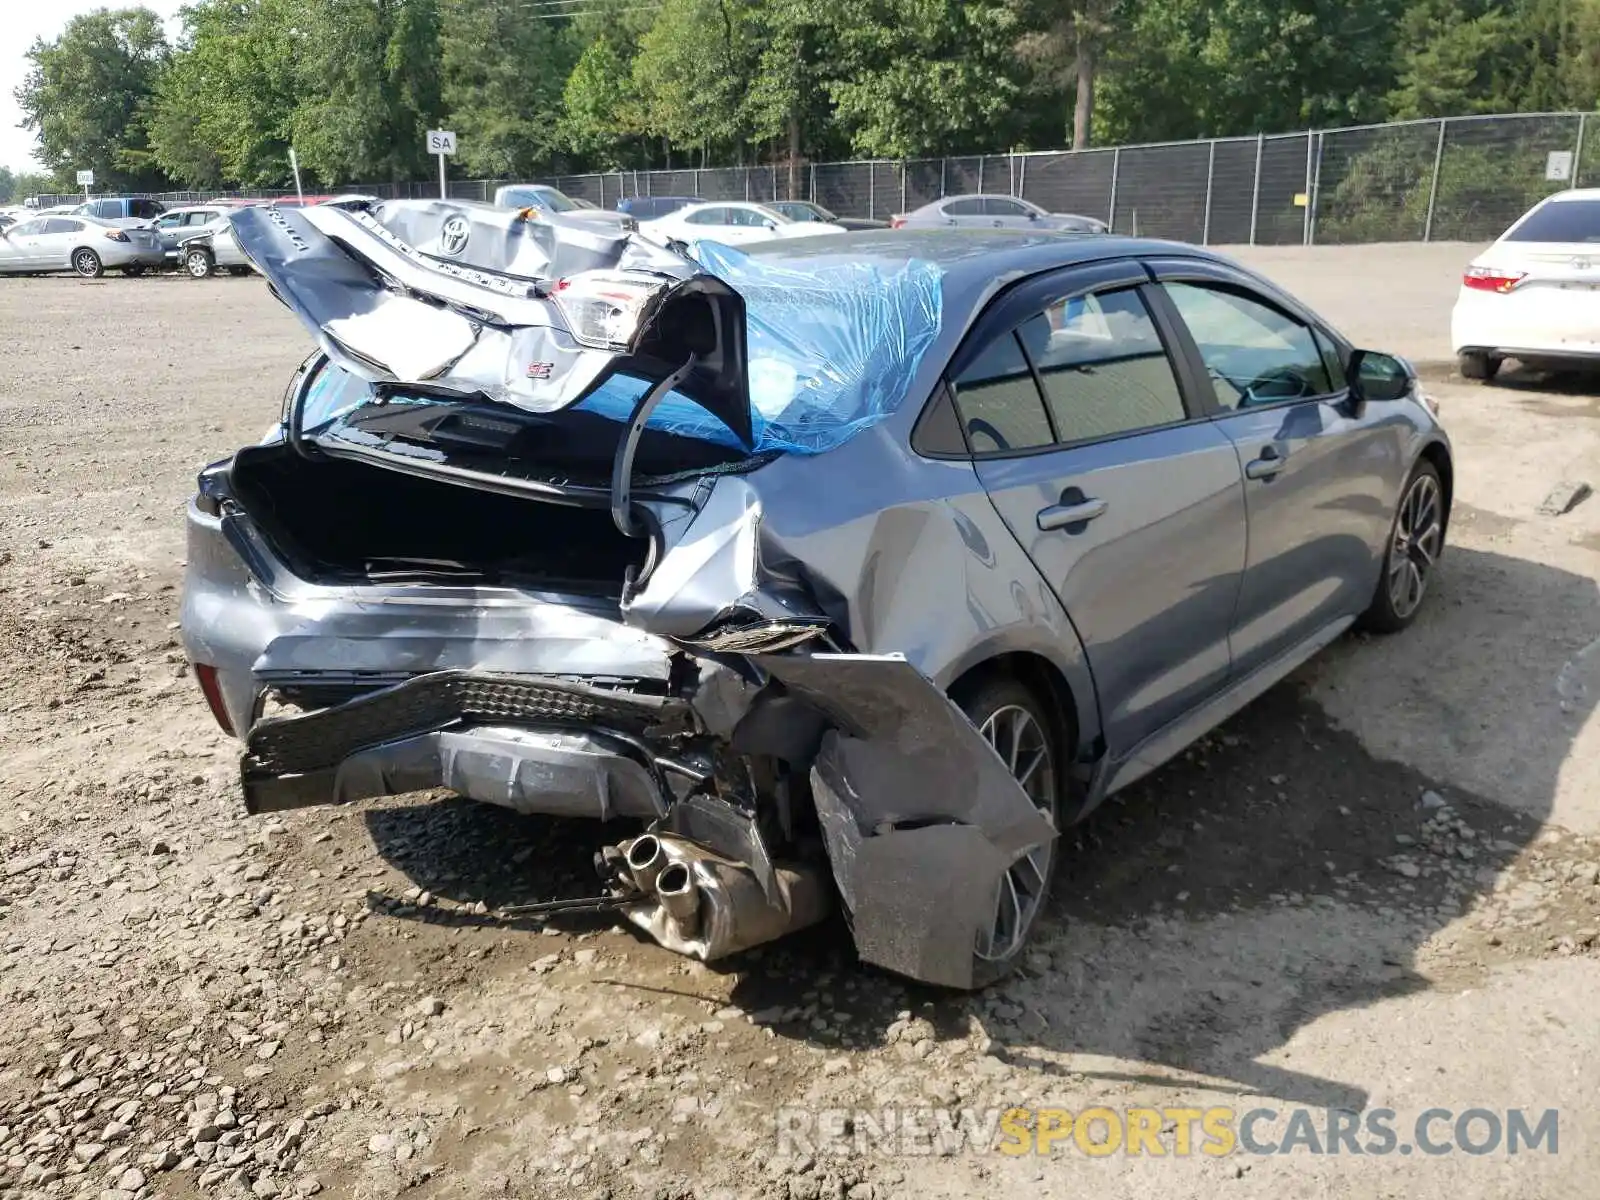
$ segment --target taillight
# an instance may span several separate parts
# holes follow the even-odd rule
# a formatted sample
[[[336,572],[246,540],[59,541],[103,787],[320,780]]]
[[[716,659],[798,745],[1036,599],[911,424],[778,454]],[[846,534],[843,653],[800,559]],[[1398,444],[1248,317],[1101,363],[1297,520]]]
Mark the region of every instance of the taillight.
[[[112,229],[106,231],[104,236],[109,240],[117,242],[129,242],[128,236],[120,230]]]
[[[218,681],[216,667],[207,664],[193,663],[193,669],[201,690],[214,718],[223,731],[231,736],[235,733],[222,698]]]
[[[1467,269],[1463,276],[1463,285],[1470,289],[1501,293],[1507,293],[1527,277],[1527,273],[1506,270],[1489,267],[1472,266]]]
[[[902,228],[905,224],[905,217],[896,215],[891,217],[890,222],[890,228],[895,229]]]

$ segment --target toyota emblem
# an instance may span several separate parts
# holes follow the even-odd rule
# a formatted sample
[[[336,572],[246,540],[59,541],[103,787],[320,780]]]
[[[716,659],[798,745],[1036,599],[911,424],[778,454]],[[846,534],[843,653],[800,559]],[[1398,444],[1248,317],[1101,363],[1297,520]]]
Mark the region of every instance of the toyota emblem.
[[[441,232],[441,248],[444,253],[452,256],[459,255],[466,247],[470,234],[470,223],[461,215],[454,215],[445,220]]]

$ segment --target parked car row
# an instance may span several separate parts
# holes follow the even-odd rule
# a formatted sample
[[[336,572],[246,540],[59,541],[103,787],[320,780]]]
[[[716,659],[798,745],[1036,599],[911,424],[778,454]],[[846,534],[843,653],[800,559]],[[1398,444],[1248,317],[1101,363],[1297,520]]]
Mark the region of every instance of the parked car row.
[[[1031,203],[1011,196],[982,194],[943,198],[885,221],[860,218],[842,218],[813,201],[791,200],[764,202],[707,200],[696,196],[636,196],[619,199],[615,212],[603,211],[545,184],[518,184],[501,187],[495,193],[494,204],[594,222],[663,235],[680,244],[711,235],[703,226],[717,226],[715,241],[737,244],[797,236],[892,227],[1029,228],[1081,233],[1106,233],[1109,227],[1099,219],[1072,214],[1051,213]]]

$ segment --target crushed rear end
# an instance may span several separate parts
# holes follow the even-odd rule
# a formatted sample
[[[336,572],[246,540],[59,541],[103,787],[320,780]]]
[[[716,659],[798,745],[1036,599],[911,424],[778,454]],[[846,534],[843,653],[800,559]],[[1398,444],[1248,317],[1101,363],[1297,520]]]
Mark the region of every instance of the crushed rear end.
[[[268,438],[205,470],[190,510],[184,641],[216,718],[245,742],[240,771],[246,807],[261,812],[441,787],[524,812],[634,821],[639,831],[603,856],[605,886],[629,920],[670,948],[711,961],[824,918],[841,900],[863,958],[938,985],[972,986],[974,948],[1008,864],[1055,832],[963,713],[905,656],[857,653],[837,604],[763,515],[767,504],[805,501],[764,494],[765,469],[785,453],[824,450],[857,432],[862,422],[775,421],[760,396],[828,357],[804,393],[826,410],[864,378],[908,379],[938,326],[937,277],[866,281],[858,298],[895,328],[830,347],[826,333],[770,329],[781,314],[746,309],[746,298],[797,290],[743,256],[707,249],[698,261],[613,233],[474,206],[407,202],[298,210],[247,209],[231,218],[240,246],[320,343],[287,389],[281,423]]]

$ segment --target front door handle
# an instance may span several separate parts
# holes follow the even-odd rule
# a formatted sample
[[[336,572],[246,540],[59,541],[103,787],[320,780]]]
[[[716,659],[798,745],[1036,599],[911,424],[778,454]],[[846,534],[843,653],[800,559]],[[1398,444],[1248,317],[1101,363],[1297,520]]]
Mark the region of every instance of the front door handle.
[[[1104,514],[1109,506],[1104,499],[1091,498],[1076,500],[1047,507],[1037,513],[1037,525],[1040,531],[1046,532],[1065,529],[1070,533],[1081,532],[1084,525]],[[1073,530],[1072,526],[1080,527]]]
[[[1262,448],[1259,457],[1246,464],[1245,471],[1246,477],[1252,480],[1270,480],[1284,469],[1287,460],[1271,445]]]

